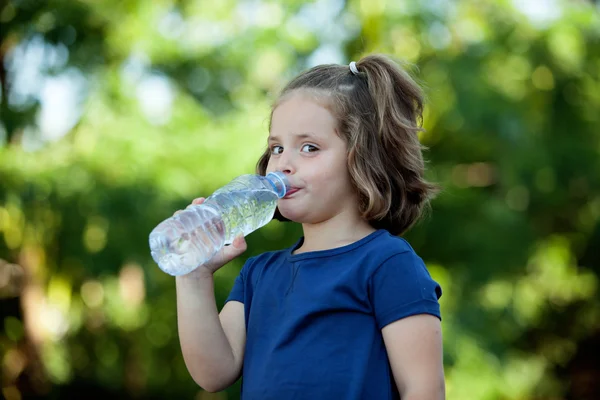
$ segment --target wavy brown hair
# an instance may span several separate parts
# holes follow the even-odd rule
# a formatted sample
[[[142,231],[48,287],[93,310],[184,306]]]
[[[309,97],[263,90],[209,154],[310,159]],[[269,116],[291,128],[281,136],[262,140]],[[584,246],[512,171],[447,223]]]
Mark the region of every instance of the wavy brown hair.
[[[347,142],[348,154],[347,163],[352,182],[358,194],[360,214],[376,229],[382,228],[397,236],[405,232],[420,218],[424,208],[440,189],[437,185],[427,182],[424,178],[425,164],[422,154],[423,148],[417,134],[422,130],[423,94],[417,83],[396,63],[385,55],[368,55],[355,64],[359,72],[356,76],[348,66],[330,64],[313,67],[295,78],[283,89],[271,112],[286,98],[295,91],[303,90],[323,95],[329,110],[338,120],[337,133]],[[257,173],[265,175],[270,153],[268,147],[257,162]],[[288,221],[276,210],[275,218],[281,221]]]

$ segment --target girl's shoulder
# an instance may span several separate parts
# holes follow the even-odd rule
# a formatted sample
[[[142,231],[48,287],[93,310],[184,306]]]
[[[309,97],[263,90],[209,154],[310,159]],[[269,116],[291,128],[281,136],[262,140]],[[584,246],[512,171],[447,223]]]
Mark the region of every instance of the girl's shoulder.
[[[275,262],[280,262],[285,259],[289,249],[280,249],[282,250],[277,250],[264,252],[252,257],[248,258],[246,263],[253,266],[264,265]]]
[[[242,269],[242,274],[249,274],[256,273],[262,271],[266,267],[272,265],[278,265],[286,262],[287,259],[292,247],[284,248],[285,249],[264,252],[254,256],[249,257],[246,261]]]
[[[399,236],[395,236],[390,233],[386,230],[381,229],[376,232],[382,232],[373,242],[373,246],[378,248],[382,250],[386,249],[392,252],[398,253],[399,252],[414,252],[414,250],[410,244],[407,240]]]
[[[386,230],[381,229],[374,233],[375,237],[364,246],[361,249],[363,253],[367,253],[377,261],[376,264],[383,262],[388,259],[395,256],[406,253],[418,257],[415,251],[408,241],[401,237],[393,235]]]

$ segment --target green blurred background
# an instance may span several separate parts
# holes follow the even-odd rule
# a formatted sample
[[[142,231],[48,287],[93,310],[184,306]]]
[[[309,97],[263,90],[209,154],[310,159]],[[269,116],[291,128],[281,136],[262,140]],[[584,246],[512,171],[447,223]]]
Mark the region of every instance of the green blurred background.
[[[428,148],[429,178],[442,184],[445,191],[432,203],[432,213],[406,236],[443,287],[442,307],[448,399],[600,399],[600,308],[598,281],[600,273],[600,7],[593,1],[358,0],[278,1],[254,0],[84,0],[1,0],[0,5],[0,77],[1,81],[0,168],[0,349],[2,397],[11,400],[31,398],[239,399],[239,383],[224,393],[206,394],[187,375],[177,337],[174,279],[160,271],[150,258],[147,239],[152,227],[197,196],[205,196],[237,175],[251,172],[266,143],[269,106],[284,83],[300,71],[320,63],[347,63],[371,52],[383,52],[406,61],[428,95],[423,142]],[[248,237],[249,251],[216,274],[217,300],[222,305],[246,257],[293,244],[302,233],[297,224],[273,222]]]

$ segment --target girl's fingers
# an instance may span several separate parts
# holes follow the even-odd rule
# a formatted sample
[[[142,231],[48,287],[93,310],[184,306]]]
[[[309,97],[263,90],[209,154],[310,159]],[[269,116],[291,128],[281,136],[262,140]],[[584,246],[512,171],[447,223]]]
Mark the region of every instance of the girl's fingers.
[[[196,205],[202,204],[205,200],[204,196],[193,200],[191,204],[186,207],[186,210],[190,208],[191,206]],[[172,215],[174,216],[178,214],[184,210],[178,210]]]
[[[201,197],[193,200],[191,204],[186,207],[186,209],[188,209],[193,206],[196,205],[202,204],[204,202],[205,198]]]
[[[247,249],[247,245],[243,236],[239,236],[234,239],[230,246],[223,247],[223,255],[225,263],[230,261],[243,253]]]
[[[237,236],[232,243],[234,247],[239,248],[245,247],[246,246],[245,239],[243,235],[239,235],[241,236]]]

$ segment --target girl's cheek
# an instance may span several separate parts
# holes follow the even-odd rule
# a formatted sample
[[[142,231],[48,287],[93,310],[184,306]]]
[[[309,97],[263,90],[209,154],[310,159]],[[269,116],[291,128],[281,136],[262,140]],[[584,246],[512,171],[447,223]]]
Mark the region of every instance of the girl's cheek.
[[[266,173],[272,172],[274,170],[271,159],[269,159],[269,160],[266,167]]]

